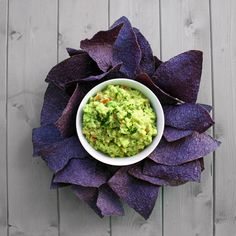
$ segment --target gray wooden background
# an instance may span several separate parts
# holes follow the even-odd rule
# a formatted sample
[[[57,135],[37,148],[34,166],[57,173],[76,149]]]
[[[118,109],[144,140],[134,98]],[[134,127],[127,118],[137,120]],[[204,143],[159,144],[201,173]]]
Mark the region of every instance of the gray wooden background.
[[[0,236],[126,236],[171,236],[175,235],[192,236],[236,236],[236,91],[236,0],[230,0],[40,0],[0,0],[0,158]],[[164,187],[150,219],[146,221],[126,206],[126,217],[100,219],[84,204],[78,201],[71,192],[64,190],[55,191],[49,190],[51,174],[45,164],[38,158],[32,158],[31,129],[39,125],[39,117],[46,85],[43,80],[50,68],[58,62],[67,57],[65,47],[79,47],[80,40],[91,36],[100,29],[106,29],[114,20],[123,15],[127,16],[135,26],[141,30],[151,43],[154,52],[164,60],[188,49],[199,49],[204,51],[204,66],[199,101],[214,105],[213,116],[217,124],[210,132],[223,143],[214,155],[207,157],[201,184],[191,183],[175,188]]]

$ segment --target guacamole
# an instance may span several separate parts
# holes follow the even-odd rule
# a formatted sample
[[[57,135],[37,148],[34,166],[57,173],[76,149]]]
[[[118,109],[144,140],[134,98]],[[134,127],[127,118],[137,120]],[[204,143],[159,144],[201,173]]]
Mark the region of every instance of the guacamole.
[[[150,104],[149,100],[139,91],[122,85],[108,85],[105,89],[99,92],[94,96],[90,98],[88,102],[83,109],[83,119],[82,130],[87,140],[95,149],[104,153],[112,157],[127,157],[132,156],[138,153],[151,143],[153,139],[157,134],[156,119],[156,115]]]

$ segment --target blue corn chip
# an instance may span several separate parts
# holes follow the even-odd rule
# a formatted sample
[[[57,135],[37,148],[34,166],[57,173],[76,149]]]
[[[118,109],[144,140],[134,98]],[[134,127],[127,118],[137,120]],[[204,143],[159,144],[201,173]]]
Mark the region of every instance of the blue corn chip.
[[[66,106],[61,115],[55,123],[56,126],[61,133],[62,137],[68,137],[72,136],[77,133],[76,132],[75,119],[76,121],[76,114],[80,103],[88,91],[98,84],[98,82],[96,81],[90,81],[89,83],[77,84],[77,85]],[[113,75],[117,72],[119,65],[117,67],[112,69],[108,72],[107,71],[107,75],[103,75],[105,79],[109,79],[109,77],[112,73]]]
[[[163,63],[160,59],[155,56],[152,58],[154,58],[155,72],[159,66]]]
[[[97,206],[100,210],[102,215],[105,216],[120,216],[124,215],[124,210],[119,198],[108,185],[102,185],[99,189],[99,191],[97,201]]]
[[[33,155],[36,156],[40,155],[40,151],[46,147],[47,147],[51,145],[64,139],[61,135],[59,131],[55,126],[54,124],[49,124],[49,125],[38,127],[40,128],[34,128],[32,132],[33,151]]]
[[[163,139],[161,141],[154,151],[149,155],[150,159],[157,163],[165,165],[178,165],[198,159],[207,155],[211,152],[215,151],[220,144],[220,142],[214,139],[210,136],[204,133],[200,134],[195,131],[193,134],[183,139],[178,140],[174,142],[168,142]]]
[[[71,159],[66,167],[60,171],[55,174],[54,182],[57,183],[67,183],[84,186],[85,187],[98,187],[105,183],[109,177],[107,172],[95,161],[91,159],[87,158],[83,158],[81,159]]]
[[[154,185],[135,178],[128,174],[128,171],[130,167],[121,167],[113,176],[108,182],[108,184],[117,195],[131,207],[146,219],[148,219],[155,205],[159,190],[159,187]]]
[[[148,75],[143,73],[144,74],[140,74],[135,77],[135,80],[145,85],[150,89],[153,91],[153,92],[157,97],[162,104],[175,104],[179,101],[167,94],[163,91],[156,85],[154,83]]]
[[[165,125],[173,127],[179,129],[188,130],[192,130],[200,132],[200,133],[205,131],[214,124],[214,123],[207,110],[205,109],[201,106],[197,104],[194,104],[187,103],[183,104],[174,106],[165,106],[163,107],[165,118]]]
[[[199,105],[209,112],[209,114],[212,110],[212,106],[207,104],[197,104]]]
[[[81,41],[80,43],[80,47],[88,53],[91,58],[95,61],[100,69],[104,72],[108,71],[108,69],[112,67],[112,64],[114,67],[113,60],[113,46],[123,25],[124,24],[120,24],[106,31],[100,31],[94,35],[91,39],[86,39]]]
[[[52,68],[48,74],[46,80],[46,82],[51,82],[53,83],[60,88],[65,89],[69,84],[77,82],[81,79],[84,78],[88,77],[92,75],[97,75],[102,73],[98,67],[95,61],[93,61],[91,57],[86,53],[82,53],[75,55],[61,62]]]
[[[146,160],[144,164],[143,170],[143,174],[154,177],[157,177],[163,179],[168,182],[169,185],[175,185],[179,183],[177,182],[181,183],[189,181],[195,181],[200,182],[201,174],[201,164],[199,160],[192,161],[181,165],[171,166],[166,165],[158,164],[150,160]]]
[[[80,142],[77,136],[72,136],[61,141],[53,144],[41,150],[40,154],[49,167],[53,172],[57,172],[64,168],[67,164],[72,158],[83,158],[88,157],[88,154],[83,147]]]
[[[53,182],[55,176],[53,175],[51,182],[50,189],[56,189],[70,186],[70,184],[58,183]]]
[[[145,73],[151,76],[154,74],[155,70],[155,64],[152,50],[149,43],[143,35],[137,28],[133,28],[133,30],[137,38],[138,43],[140,47],[142,55],[141,57],[140,66],[140,73]]]
[[[196,102],[199,89],[202,69],[202,51],[192,50],[180,54],[161,64],[157,69],[154,75],[156,76],[155,82],[161,89],[172,96],[177,98],[185,102],[192,103]]]
[[[58,129],[61,133],[63,137],[69,137],[75,134],[76,134],[76,127],[75,125],[76,115],[78,108],[79,105],[85,94],[81,87],[77,85],[77,86],[74,92],[70,98],[69,101],[62,114],[56,122],[55,124]]]
[[[66,48],[67,52],[69,55],[71,57],[75,55],[82,54],[86,52],[84,50],[80,50],[71,48]]]
[[[165,126],[163,135],[168,142],[172,142],[188,136],[192,134],[195,131],[189,130],[182,130],[175,128],[167,126]]]
[[[96,204],[98,195],[98,188],[90,187],[86,187],[77,185],[73,185],[72,188],[72,190],[77,197],[81,200],[85,202],[101,217],[103,217],[100,210],[97,206]]]
[[[114,28],[121,24],[123,24],[123,25],[115,42],[113,46],[113,50],[112,53],[113,57],[112,66],[122,63],[121,69],[120,70],[123,74],[129,78],[130,78],[134,77],[137,73],[138,72],[141,59],[141,50],[138,44],[136,36],[131,25],[129,21],[126,17],[123,16],[114,23],[111,27],[112,30]]]
[[[154,177],[146,175],[142,172],[142,168],[141,165],[137,165],[133,167],[128,171],[130,175],[140,180],[156,185],[161,186],[168,185],[168,181],[164,180],[166,179],[157,178],[159,177]]]
[[[108,70],[108,71],[101,74],[100,75],[90,76],[80,80],[81,81],[96,81],[100,82],[104,80],[116,78],[122,77],[122,75],[120,71],[119,71],[122,64],[119,64],[115,66]]]
[[[62,90],[58,88],[58,87],[51,83],[48,86],[44,96],[44,101],[41,113],[41,126],[42,126],[53,123],[59,118],[67,104],[69,100],[69,96]]]

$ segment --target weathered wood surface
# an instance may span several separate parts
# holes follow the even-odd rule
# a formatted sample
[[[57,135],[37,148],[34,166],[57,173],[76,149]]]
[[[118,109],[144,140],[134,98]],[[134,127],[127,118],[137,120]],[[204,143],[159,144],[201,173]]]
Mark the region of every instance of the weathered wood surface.
[[[7,0],[0,0],[0,138],[0,152],[1,150],[0,159],[0,235],[6,236],[7,232],[7,174],[7,170],[6,166],[7,162],[7,152],[6,147],[7,131],[6,124],[7,126],[6,107],[7,95],[6,87],[7,79],[6,81],[7,71],[7,17]]]
[[[227,235],[232,236],[236,235],[236,158],[235,154],[236,150],[236,126],[235,122],[236,118],[236,40],[236,2],[233,0],[226,1],[214,0],[211,2],[212,30],[212,44],[214,91],[214,114],[216,123],[215,130],[215,136],[222,142],[222,146],[220,148],[215,154],[215,204],[215,215],[214,219],[215,227],[215,236]]]
[[[9,204],[8,208],[9,214],[9,235],[46,236],[54,236],[58,235],[57,199],[56,192],[49,190],[51,177],[51,173],[41,159],[32,157],[32,145],[31,138],[32,128],[39,126],[39,117],[44,93],[46,85],[44,80],[50,67],[56,63],[57,57],[57,0],[51,0],[31,1],[25,0],[9,0],[9,31],[8,60],[8,123],[7,129],[8,135],[7,145],[8,161],[8,198]]]
[[[95,236],[121,235],[164,236],[180,235],[189,236],[236,236],[236,140],[235,136],[236,104],[236,2],[232,0],[128,0],[43,0],[39,1],[21,0],[0,0],[0,134],[1,138],[0,147],[0,236],[7,236]],[[132,210],[125,206],[126,216],[122,218],[115,217],[100,219],[85,204],[81,202],[70,192],[62,189],[58,192],[49,190],[51,174],[45,164],[39,159],[32,157],[31,128],[39,126],[39,115],[46,86],[44,79],[50,67],[67,57],[65,47],[79,47],[80,40],[91,36],[100,29],[104,29],[121,15],[126,15],[136,27],[140,28],[151,43],[154,53],[164,60],[188,49],[200,49],[204,51],[204,63],[200,96],[199,101],[215,105],[213,112],[216,124],[213,134],[223,142],[217,153],[206,158],[206,167],[200,184],[188,184],[175,188],[164,188],[149,220],[145,221]]]

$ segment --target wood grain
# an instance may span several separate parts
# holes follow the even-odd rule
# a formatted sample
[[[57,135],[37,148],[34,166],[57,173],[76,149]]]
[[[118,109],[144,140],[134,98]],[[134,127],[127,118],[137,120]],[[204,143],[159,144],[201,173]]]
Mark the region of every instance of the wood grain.
[[[108,0],[100,0],[99,3],[95,0],[89,0],[85,1],[81,0],[69,0],[67,1],[59,0],[59,38],[58,36],[59,42],[59,60],[62,60],[68,57],[66,50],[67,47],[76,48],[78,49],[80,46],[80,41],[86,38],[90,38],[98,31],[102,30],[106,30],[108,26]]]
[[[235,175],[236,167],[236,160],[235,156],[236,150],[236,139],[235,135],[236,131],[236,127],[235,123],[236,117],[236,46],[236,4],[235,0],[227,1],[211,0],[212,22],[212,36],[214,88],[215,119],[216,123],[215,131],[215,135],[222,143],[221,147],[215,152],[215,236],[219,236],[223,235],[232,236],[236,235],[236,179]]]
[[[86,1],[80,0],[69,0],[65,1],[59,1],[59,60],[62,60],[68,56],[66,52],[66,47],[79,48],[81,39],[89,38],[98,31],[102,29],[107,29],[108,23],[108,4],[107,0],[100,0],[99,3],[95,0],[90,0]],[[106,236],[110,235],[110,229],[109,218],[100,219],[85,203],[80,201],[75,195],[71,193],[70,189],[62,189],[59,196],[60,202],[60,236],[75,236],[79,235],[84,236]]]
[[[236,148],[236,108],[236,2],[232,0],[225,1],[217,0],[109,0],[39,0],[0,0],[0,151],[0,236],[108,236],[136,235],[149,236],[170,236],[175,235],[194,236],[236,236],[236,161],[235,156]],[[191,183],[175,188],[164,188],[164,199],[160,198],[149,220],[145,221],[129,207],[125,206],[126,214],[123,218],[114,217],[101,219],[97,217],[91,209],[79,200],[67,189],[60,190],[58,203],[56,191],[49,190],[51,173],[41,159],[32,157],[31,130],[39,125],[40,112],[46,86],[44,79],[50,68],[57,63],[57,59],[62,60],[67,57],[65,47],[79,48],[80,40],[91,36],[99,30],[104,29],[122,15],[127,16],[135,26],[139,28],[149,40],[156,55],[162,54],[164,60],[188,49],[200,49],[204,51],[204,66],[199,101],[214,105],[215,129],[215,136],[223,142],[215,154],[214,165],[212,155],[206,158],[206,167],[200,184]],[[9,1],[9,23],[7,17]],[[9,41],[7,48],[7,37]]]
[[[1,139],[0,144],[0,148],[1,152],[0,157],[0,211],[0,236],[7,236],[7,180],[6,176],[7,172],[6,167],[7,167],[6,163],[7,159],[6,142],[6,125],[7,121],[6,112],[6,100],[7,70],[7,19],[7,0],[0,0],[0,58],[0,135]]]
[[[162,0],[161,5],[162,53],[163,59],[166,60],[182,52],[192,49],[197,49],[202,50],[204,54],[203,71],[200,92],[198,101],[209,104],[213,103],[212,102],[211,73],[210,28],[209,6],[208,1],[202,0],[173,0]],[[205,159],[205,171],[203,172],[202,179],[200,184],[195,183],[191,183],[175,188],[165,188],[164,195],[164,236],[170,236],[175,235],[177,231],[179,235],[189,235],[208,236],[213,235],[213,191],[212,166],[212,155],[208,155]]]
[[[39,126],[39,120],[43,97],[46,85],[44,79],[50,68],[56,63],[57,15],[57,1],[53,0],[49,1],[45,0],[38,1],[20,0],[9,0],[9,40],[8,87],[8,136],[9,202],[9,236],[19,235],[30,236],[54,236],[58,235],[57,219],[57,210],[56,193],[49,189],[50,186],[51,174],[48,168],[41,159],[32,157],[32,147],[31,136],[32,128]]]
[[[152,47],[153,51],[155,55],[160,56],[160,39],[159,16],[159,2],[155,0],[145,1],[145,5],[143,0],[120,0],[118,1],[114,0],[110,0],[110,24],[111,24],[120,17],[124,15],[129,18],[133,26],[138,27],[145,36],[149,41]],[[126,235],[145,236],[149,236],[153,235],[158,236],[162,235],[162,200],[161,196],[162,194],[160,191],[160,194],[150,219],[146,221],[133,210],[127,206],[125,207],[126,215],[121,218],[116,217],[112,217],[112,235],[115,236]]]

